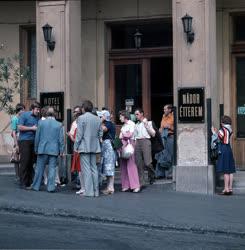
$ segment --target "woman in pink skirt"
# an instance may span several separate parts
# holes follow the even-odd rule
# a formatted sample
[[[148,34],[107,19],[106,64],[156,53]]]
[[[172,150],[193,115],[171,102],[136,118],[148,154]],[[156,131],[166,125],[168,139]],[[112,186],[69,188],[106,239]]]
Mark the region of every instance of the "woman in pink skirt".
[[[128,159],[124,159],[120,158],[121,178],[122,187],[122,191],[125,192],[131,190],[135,193],[139,192],[140,190],[140,186],[138,172],[137,167],[135,163],[135,159],[134,154]],[[119,116],[120,114],[120,120],[123,124],[120,134],[119,138],[122,140],[123,146],[123,147],[127,145],[128,141],[129,142],[133,145],[134,145],[134,134],[135,124],[134,122],[130,120],[130,114],[126,111],[120,111]]]

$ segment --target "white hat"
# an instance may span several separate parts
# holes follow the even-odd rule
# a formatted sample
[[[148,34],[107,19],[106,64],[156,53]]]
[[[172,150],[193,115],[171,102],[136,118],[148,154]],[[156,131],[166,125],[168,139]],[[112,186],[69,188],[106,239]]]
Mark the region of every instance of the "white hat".
[[[106,110],[102,110],[101,112],[101,116],[104,116],[106,121],[110,121],[110,115],[109,111]]]

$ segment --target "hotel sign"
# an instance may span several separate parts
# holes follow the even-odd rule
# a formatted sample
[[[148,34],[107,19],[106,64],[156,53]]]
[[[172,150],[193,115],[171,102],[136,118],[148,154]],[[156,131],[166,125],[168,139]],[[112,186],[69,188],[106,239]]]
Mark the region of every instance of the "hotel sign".
[[[49,106],[53,107],[55,109],[56,113],[56,119],[61,122],[64,120],[64,92],[42,92],[44,93],[40,93],[40,102],[42,107]]]
[[[203,123],[205,119],[205,114],[204,109],[205,105],[204,98],[204,88],[179,88],[178,91],[178,119],[179,123]]]

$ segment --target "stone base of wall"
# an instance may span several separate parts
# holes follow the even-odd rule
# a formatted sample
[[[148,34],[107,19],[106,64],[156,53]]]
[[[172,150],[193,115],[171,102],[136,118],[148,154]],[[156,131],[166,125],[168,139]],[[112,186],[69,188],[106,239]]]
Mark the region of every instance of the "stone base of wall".
[[[214,172],[214,166],[210,165],[208,166],[177,166],[176,169],[176,191],[187,192],[199,193],[204,194],[214,194],[215,189]]]
[[[4,163],[8,162],[12,151],[13,143],[13,138],[11,136],[11,132],[2,132],[4,133],[0,133],[0,163]]]

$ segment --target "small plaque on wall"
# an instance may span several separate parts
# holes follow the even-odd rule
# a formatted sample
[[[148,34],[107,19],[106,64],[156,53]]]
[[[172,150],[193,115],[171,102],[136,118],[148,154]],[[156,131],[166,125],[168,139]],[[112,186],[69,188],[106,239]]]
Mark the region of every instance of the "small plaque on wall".
[[[179,88],[178,91],[178,119],[179,123],[204,123],[205,117],[205,111],[204,92],[204,88]]]
[[[63,122],[64,118],[64,92],[43,92],[41,93],[40,94],[40,102],[42,107],[49,106],[53,107],[55,109],[56,113],[56,119],[61,122]]]

